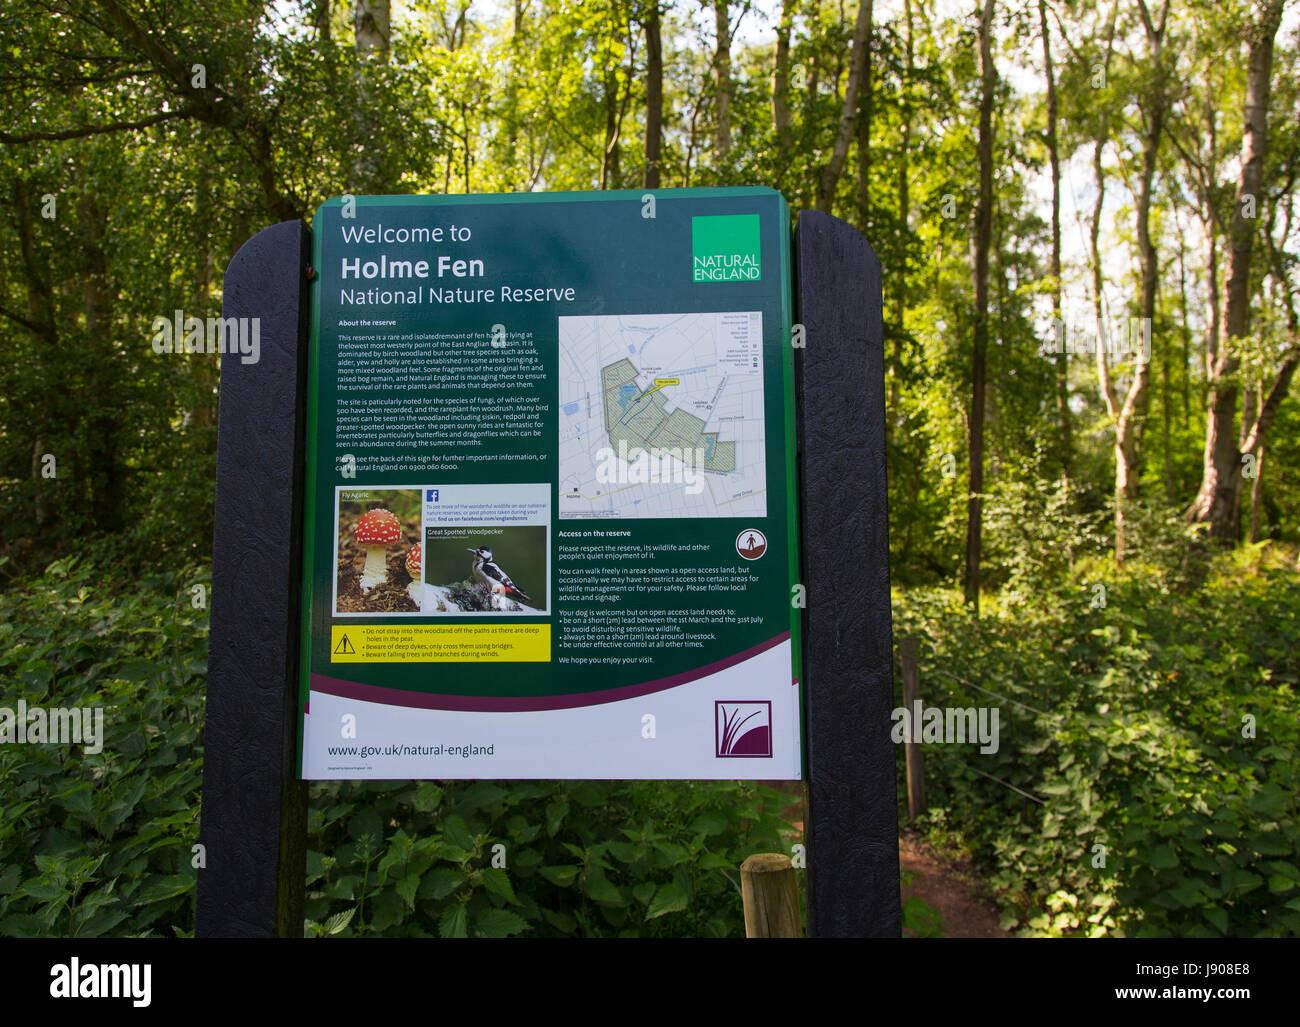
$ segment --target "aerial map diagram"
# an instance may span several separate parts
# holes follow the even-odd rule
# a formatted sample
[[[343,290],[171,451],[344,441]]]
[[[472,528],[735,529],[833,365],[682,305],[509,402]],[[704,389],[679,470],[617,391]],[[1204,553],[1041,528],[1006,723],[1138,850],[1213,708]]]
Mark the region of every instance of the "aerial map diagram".
[[[559,317],[559,518],[766,517],[766,486],[761,314],[757,312]]]

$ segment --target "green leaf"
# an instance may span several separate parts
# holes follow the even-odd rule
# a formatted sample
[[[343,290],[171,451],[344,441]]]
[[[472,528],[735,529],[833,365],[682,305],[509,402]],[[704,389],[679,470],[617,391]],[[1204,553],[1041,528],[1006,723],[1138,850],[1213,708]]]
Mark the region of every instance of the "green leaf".
[[[528,923],[510,910],[488,907],[474,914],[473,920],[475,935],[479,937],[500,938],[522,933],[528,929]]]
[[[395,890],[408,908],[413,910],[421,878],[419,873],[409,873],[395,884]]]
[[[619,891],[603,874],[596,872],[589,872],[583,882],[582,889],[589,898],[598,903],[614,905],[623,905],[625,900]]]
[[[453,904],[444,910],[439,922],[439,935],[443,938],[467,938],[467,913],[465,905]]]
[[[708,836],[719,834],[727,828],[727,816],[719,811],[705,812],[697,817],[691,826],[691,831],[696,834]]]
[[[422,899],[442,900],[450,895],[467,881],[467,875],[456,868],[441,866],[435,868],[424,875],[417,895]]]
[[[581,868],[577,866],[543,866],[537,871],[543,878],[560,887],[567,887],[572,884]]]
[[[689,897],[686,891],[674,882],[660,886],[647,910],[646,915],[647,920],[654,919],[669,913],[685,910],[689,903]]]
[[[463,818],[456,814],[445,817],[441,823],[443,837],[454,846],[467,852],[474,848],[474,840]]]
[[[337,935],[345,929],[354,917],[357,908],[355,906],[347,910],[337,913],[329,917],[323,925],[323,934],[330,936]]]
[[[1296,883],[1288,877],[1276,873],[1270,875],[1268,879],[1268,888],[1270,892],[1277,894],[1282,894],[1288,892],[1296,887]]]
[[[480,880],[488,892],[494,894],[512,904],[516,904],[518,901],[508,876],[502,868],[487,868],[481,872]]]
[[[440,805],[444,790],[437,784],[426,782],[417,787],[412,804],[415,810],[419,812],[432,812]]]
[[[477,781],[463,793],[457,796],[457,806],[471,812],[500,803],[509,793],[504,789],[489,781]]]
[[[1178,858],[1172,847],[1168,845],[1159,845],[1153,851],[1148,862],[1150,866],[1156,869],[1172,869],[1179,866]]]
[[[1207,920],[1215,926],[1221,933],[1226,934],[1228,930],[1229,917],[1226,911],[1219,907],[1207,906],[1202,910]]]

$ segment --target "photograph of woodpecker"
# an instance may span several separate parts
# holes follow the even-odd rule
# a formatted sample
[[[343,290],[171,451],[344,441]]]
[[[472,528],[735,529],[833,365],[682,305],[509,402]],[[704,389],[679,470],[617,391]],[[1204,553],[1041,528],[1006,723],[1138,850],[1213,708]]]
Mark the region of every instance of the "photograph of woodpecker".
[[[339,492],[336,526],[337,534],[335,613],[417,613],[422,610],[419,584],[421,509],[420,489],[346,489]]]
[[[526,526],[454,527],[427,527],[423,548],[425,590],[422,612],[470,613],[489,612],[524,613],[547,613],[547,528],[543,525]]]

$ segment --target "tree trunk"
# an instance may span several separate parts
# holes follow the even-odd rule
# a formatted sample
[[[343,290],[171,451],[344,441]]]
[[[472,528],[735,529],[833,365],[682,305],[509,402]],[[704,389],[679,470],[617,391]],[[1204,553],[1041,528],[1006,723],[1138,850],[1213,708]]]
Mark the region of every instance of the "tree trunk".
[[[1051,171],[1052,195],[1051,229],[1052,241],[1050,272],[1052,279],[1052,315],[1056,323],[1060,323],[1062,290],[1061,279],[1060,168],[1057,126],[1058,104],[1045,0],[1039,0],[1039,13],[1047,91],[1047,116],[1046,137]],[[1068,387],[1068,354],[1063,346],[1061,352],[1055,355],[1057,412],[1060,425],[1060,439],[1062,472],[1068,477],[1071,461],[1072,445]]]
[[[390,44],[390,0],[356,0],[354,11],[354,24],[357,52],[363,54],[374,54],[381,60],[387,60]]]
[[[1166,102],[1163,46],[1169,6],[1168,0],[1164,3],[1158,23],[1152,21],[1145,0],[1138,1],[1151,52],[1152,84],[1145,98],[1147,122],[1143,146],[1143,161],[1137,200],[1137,240],[1139,249],[1141,338],[1149,338],[1147,326],[1153,323],[1158,283],[1158,263],[1149,228],[1154,176],[1162,137]],[[1113,332],[1098,340],[1098,365],[1107,407],[1115,432],[1115,562],[1122,563],[1126,555],[1126,510],[1137,497],[1139,485],[1138,457],[1142,423],[1146,409],[1150,353],[1135,359],[1133,376],[1122,405],[1109,378],[1107,344]],[[1136,341],[1130,324],[1129,342]]]
[[[772,110],[774,131],[778,145],[783,153],[788,152],[793,143],[792,120],[789,103],[789,62],[794,0],[784,0],[777,29],[775,59],[772,83]]]
[[[838,130],[829,160],[818,181],[815,206],[817,210],[827,213],[831,212],[836,190],[846,162],[850,144],[853,138],[857,113],[858,97],[866,68],[872,23],[872,0],[861,0],[853,34],[849,74],[842,105]]]
[[[731,110],[732,88],[731,63],[731,43],[728,0],[714,0],[716,50],[715,61],[716,120],[715,125],[715,150],[719,165],[726,160],[731,150]]]
[[[602,153],[602,163],[600,185],[600,189],[618,188],[620,176],[620,155],[618,105],[619,95],[616,69],[611,69],[605,73],[605,94],[604,98],[606,119],[605,132],[605,143]]]
[[[112,338],[111,294],[106,282],[108,264],[103,241],[103,233],[108,219],[96,202],[92,191],[85,191],[78,204],[82,246],[86,264],[82,285],[86,351],[91,362],[87,379],[102,396],[114,396],[119,392],[118,371]],[[122,531],[125,498],[123,472],[118,456],[120,406],[114,403],[98,403],[88,410],[86,463],[91,516],[97,530],[113,533]]]
[[[354,128],[353,137],[360,147],[352,170],[355,177],[351,187],[358,193],[385,193],[389,191],[382,180],[377,143],[367,113],[373,102],[368,68],[363,63],[355,71],[358,100],[357,106],[350,114]],[[386,62],[389,54],[390,26],[390,0],[356,0],[354,10],[355,47],[358,54],[379,62]],[[444,191],[449,191],[449,175]]]
[[[1262,480],[1264,467],[1265,447],[1262,443],[1258,448],[1256,456],[1255,477],[1252,483],[1250,509],[1250,529],[1249,540],[1252,545],[1260,542],[1261,534]]]
[[[972,400],[969,427],[969,485],[964,592],[966,601],[972,605],[977,616],[979,608],[980,568],[982,548],[982,512],[985,399],[985,362],[989,331],[988,292],[989,255],[992,224],[993,187],[993,130],[992,117],[997,79],[991,48],[991,33],[995,0],[984,0],[979,26],[981,93],[977,149],[978,153],[978,196],[972,224],[972,254],[974,305],[974,328],[972,370]]]
[[[1251,31],[1240,172],[1232,217],[1227,233],[1227,256],[1222,323],[1223,337],[1212,371],[1201,487],[1187,514],[1188,522],[1208,525],[1210,537],[1222,543],[1235,542],[1239,530],[1233,516],[1242,456],[1234,426],[1238,388],[1232,377],[1240,364],[1234,344],[1250,332],[1250,268],[1256,231],[1256,218],[1246,216],[1246,205],[1262,205],[1263,167],[1268,145],[1268,123],[1274,44],[1285,0],[1269,0]]]
[[[870,226],[870,142],[872,126],[872,110],[873,96],[870,36],[868,36],[868,44],[865,48],[863,74],[859,94],[859,108],[857,122],[857,135],[858,157],[856,191],[856,205],[860,227],[864,233],[868,233]],[[872,0],[866,0],[869,7]]]
[[[901,390],[902,351],[907,294],[907,278],[905,268],[894,276],[897,283],[894,299],[894,331],[887,428],[890,432],[897,417]],[[910,193],[909,189],[910,167],[911,108],[905,93],[901,101],[901,136],[898,155],[898,221],[902,237],[906,240],[910,226]],[[904,0],[906,35],[905,41],[906,75],[905,82],[910,84],[913,71],[913,24],[911,0]]]
[[[645,27],[647,48],[645,138],[646,163],[644,181],[645,188],[658,188],[660,183],[663,101],[663,67],[659,3],[655,0],[649,6]]]

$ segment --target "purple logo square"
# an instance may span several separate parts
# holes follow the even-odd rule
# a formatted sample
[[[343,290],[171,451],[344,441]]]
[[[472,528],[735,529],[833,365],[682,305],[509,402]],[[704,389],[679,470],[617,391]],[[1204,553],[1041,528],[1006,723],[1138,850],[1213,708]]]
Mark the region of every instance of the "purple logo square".
[[[769,758],[773,756],[772,743],[771,701],[715,701],[715,756],[719,758]]]

